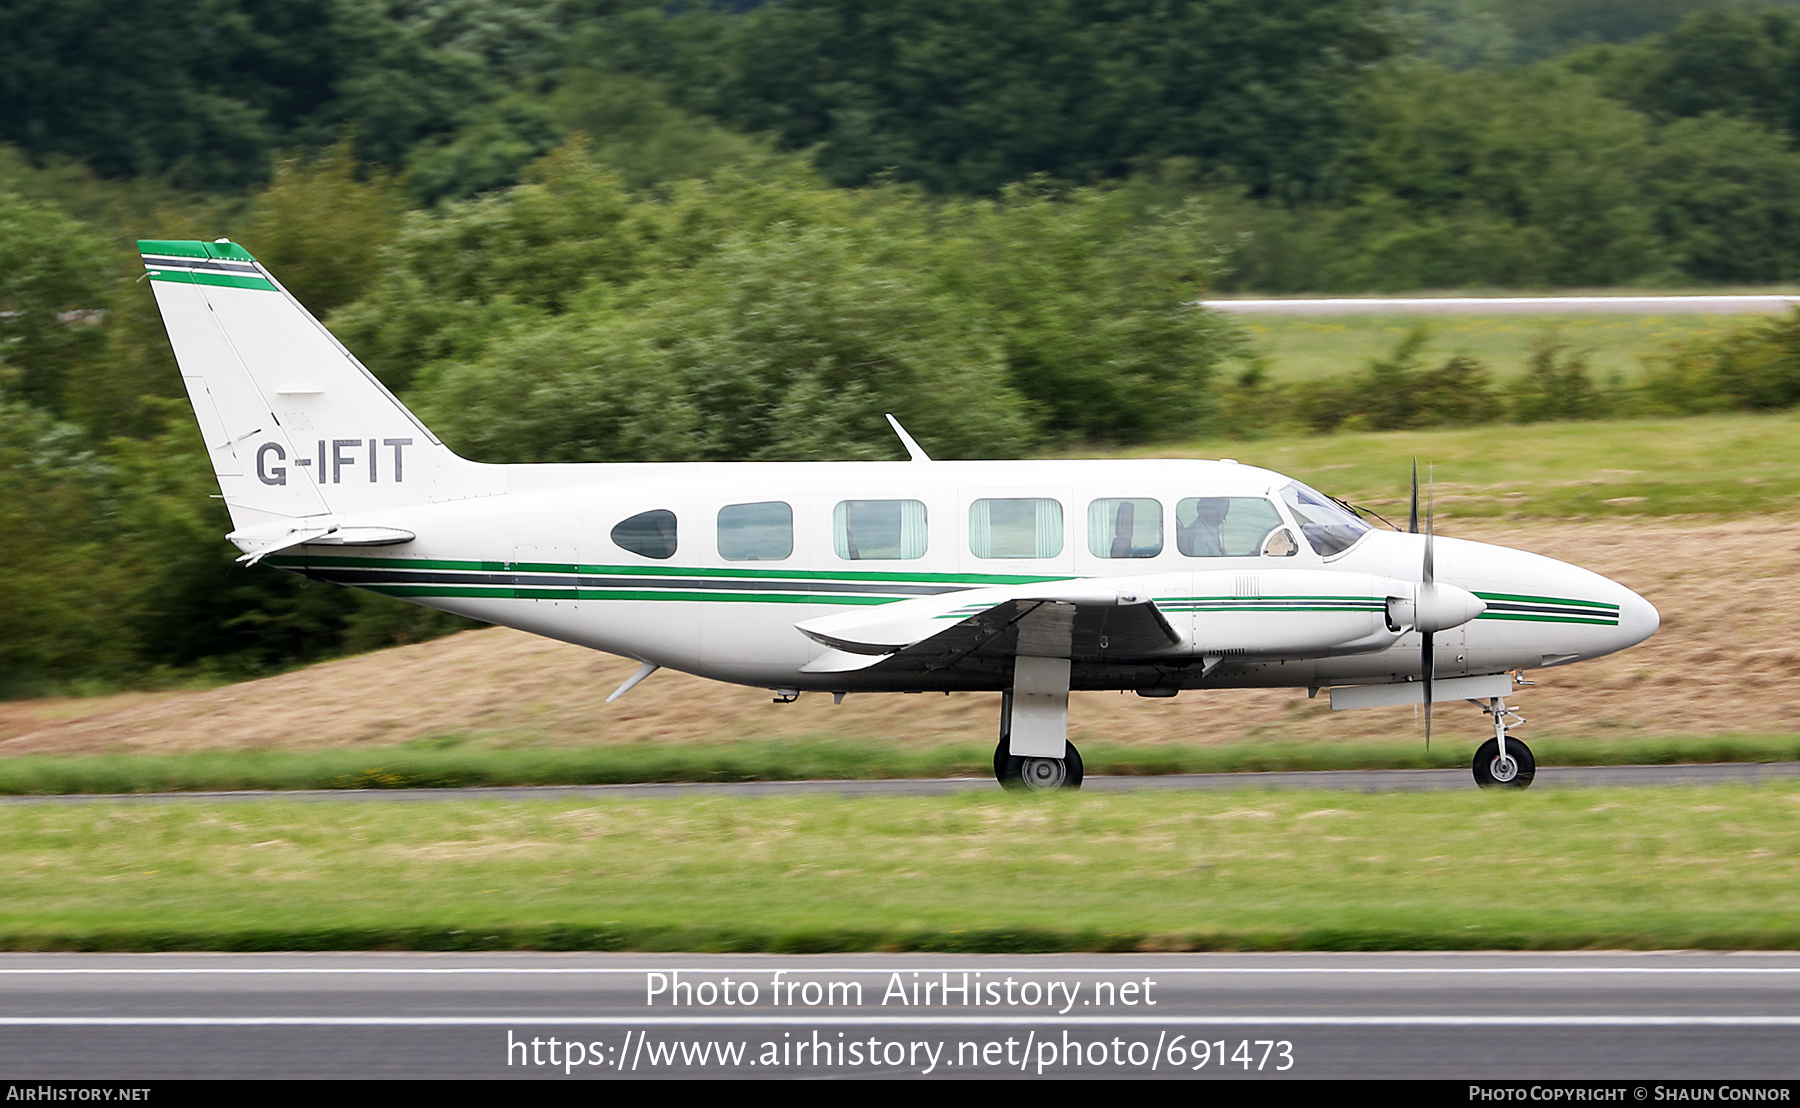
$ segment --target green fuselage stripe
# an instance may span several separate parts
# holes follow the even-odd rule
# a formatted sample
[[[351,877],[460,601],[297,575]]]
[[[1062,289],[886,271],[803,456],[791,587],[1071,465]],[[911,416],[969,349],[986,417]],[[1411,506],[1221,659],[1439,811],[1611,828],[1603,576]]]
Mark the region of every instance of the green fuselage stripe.
[[[1618,626],[1618,618],[1590,618],[1545,614],[1485,612],[1478,616],[1477,620],[1538,622],[1572,624],[1584,624],[1606,626]]]
[[[1069,579],[1068,575],[1046,576],[905,572],[791,570],[779,568],[733,568],[553,563],[352,557],[340,556],[277,556],[266,559],[267,563],[284,568],[303,570],[307,568],[350,568],[400,571],[431,570],[478,572],[574,573],[592,575],[777,580],[879,582],[981,586],[1037,583]]]
[[[1613,612],[1620,611],[1620,605],[1576,599],[1475,591],[1474,595],[1483,600],[1494,601],[1509,601],[1560,606],[1590,608]]]

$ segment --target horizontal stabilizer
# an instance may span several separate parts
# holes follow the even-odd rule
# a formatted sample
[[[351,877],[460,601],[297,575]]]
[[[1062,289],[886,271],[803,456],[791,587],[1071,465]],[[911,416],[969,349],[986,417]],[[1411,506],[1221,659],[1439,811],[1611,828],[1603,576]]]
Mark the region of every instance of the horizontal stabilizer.
[[[367,546],[399,545],[416,539],[415,532],[398,528],[338,523],[328,518],[310,518],[302,520],[292,520],[248,530],[233,531],[226,536],[245,553],[236,560],[252,566],[269,555],[300,545]]]

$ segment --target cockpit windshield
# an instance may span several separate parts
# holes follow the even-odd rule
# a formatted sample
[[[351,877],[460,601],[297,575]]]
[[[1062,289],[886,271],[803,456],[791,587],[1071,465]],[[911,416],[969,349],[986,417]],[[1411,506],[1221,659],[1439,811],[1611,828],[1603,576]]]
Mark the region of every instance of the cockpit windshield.
[[[1321,557],[1328,557],[1345,551],[1372,528],[1357,516],[1308,486],[1295,482],[1281,489],[1281,497],[1291,511],[1308,543]]]

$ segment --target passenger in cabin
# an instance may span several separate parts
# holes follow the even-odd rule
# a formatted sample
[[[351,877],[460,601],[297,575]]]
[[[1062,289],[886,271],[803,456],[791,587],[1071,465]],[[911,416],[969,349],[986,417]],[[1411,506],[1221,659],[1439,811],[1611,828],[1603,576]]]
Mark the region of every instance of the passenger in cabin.
[[[1226,555],[1221,532],[1221,528],[1230,507],[1230,498],[1211,497],[1194,499],[1195,519],[1179,529],[1178,548],[1183,555],[1198,557],[1217,557]]]

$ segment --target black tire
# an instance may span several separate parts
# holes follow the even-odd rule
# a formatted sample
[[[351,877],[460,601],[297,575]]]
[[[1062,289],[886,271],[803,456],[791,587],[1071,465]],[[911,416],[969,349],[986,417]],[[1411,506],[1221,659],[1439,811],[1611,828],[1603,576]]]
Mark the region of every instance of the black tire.
[[[1514,762],[1514,772],[1508,777],[1504,766],[1496,766],[1499,756],[1499,745],[1497,739],[1489,739],[1477,749],[1473,762],[1473,777],[1481,788],[1508,788],[1523,789],[1530,786],[1535,775],[1535,759],[1526,743],[1509,737],[1506,742],[1507,757]]]
[[[1003,738],[996,748],[994,758],[994,770],[996,778],[1003,787],[1011,790],[1034,791],[1047,791],[1059,788],[1079,789],[1082,784],[1084,769],[1080,754],[1073,743],[1067,743],[1065,758],[1057,759],[1020,757],[1008,753],[1009,740]]]

